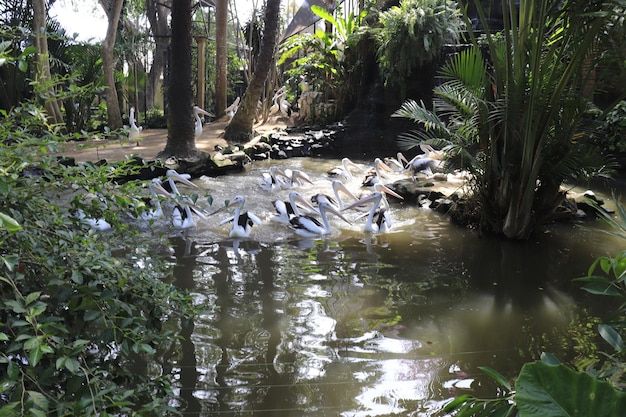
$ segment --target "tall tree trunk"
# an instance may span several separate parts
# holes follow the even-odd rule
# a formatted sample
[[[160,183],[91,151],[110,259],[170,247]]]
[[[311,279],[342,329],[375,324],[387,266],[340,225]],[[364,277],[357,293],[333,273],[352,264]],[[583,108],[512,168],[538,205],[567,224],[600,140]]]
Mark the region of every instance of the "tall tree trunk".
[[[104,9],[108,21],[108,25],[106,35],[102,45],[102,49],[101,53],[103,64],[104,81],[107,88],[106,98],[108,126],[111,129],[121,129],[123,125],[115,82],[114,72],[115,66],[114,49],[119,21],[122,9],[123,0],[101,0],[100,3]]]
[[[191,17],[192,11],[191,0],[175,0],[172,5],[171,14],[170,76],[170,82],[167,89],[168,105],[168,135],[165,149],[158,154],[160,158],[174,157],[183,158],[195,157],[196,153],[194,130],[195,130],[195,120],[193,112],[193,102],[194,98],[192,82],[192,48]]]
[[[168,19],[170,15],[170,9],[165,5],[172,3],[169,1],[158,2],[146,1],[147,14],[155,44],[155,48],[153,56],[153,60],[148,77],[146,89],[146,106],[148,110],[154,107],[154,101],[157,90],[158,82],[162,75],[165,65],[169,40],[169,30]]]
[[[215,114],[218,118],[223,116],[227,105],[227,26],[228,4],[228,0],[216,0],[216,75],[215,98]]]
[[[57,101],[50,69],[48,57],[49,57],[46,32],[46,12],[44,0],[33,0],[33,12],[34,16],[33,23],[33,31],[35,35],[35,44],[38,50],[36,57],[37,69],[37,81],[39,86],[43,86],[42,94],[45,98],[45,107],[49,118],[52,123],[57,124],[62,123],[63,119],[60,108]]]
[[[248,87],[244,95],[240,106],[230,123],[225,129],[225,140],[239,143],[249,141],[253,135],[253,125],[256,114],[257,106],[258,101],[262,93],[267,76],[274,61],[274,53],[279,27],[280,0],[267,0],[264,18],[264,25],[263,38],[255,71]]]

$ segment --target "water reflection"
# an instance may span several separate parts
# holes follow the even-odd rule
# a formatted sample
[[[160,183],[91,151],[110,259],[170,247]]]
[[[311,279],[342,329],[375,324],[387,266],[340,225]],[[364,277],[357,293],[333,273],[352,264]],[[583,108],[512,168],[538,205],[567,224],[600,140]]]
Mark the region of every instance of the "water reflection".
[[[423,208],[391,206],[397,219],[393,233],[370,235],[361,234],[359,225],[340,228],[326,239],[302,240],[281,225],[261,225],[252,239],[228,239],[227,231],[207,223],[172,239],[175,285],[190,291],[197,305],[205,309],[195,322],[169,323],[182,338],[168,354],[164,371],[176,374],[182,403],[176,406],[187,415],[206,416],[254,415],[291,416],[436,416],[444,403],[459,394],[491,395],[492,388],[476,367],[491,366],[507,376],[514,376],[523,362],[536,359],[541,350],[562,351],[563,335],[584,296],[570,280],[584,273],[594,257],[612,251],[617,243],[589,229],[574,225],[556,225],[535,241],[519,243],[486,238],[450,225],[446,219]],[[246,193],[256,213],[267,207],[254,182],[235,176],[231,178],[201,180],[215,195],[216,202],[235,193]],[[319,163],[316,169],[320,172],[326,167]],[[307,160],[298,163],[308,167]]]

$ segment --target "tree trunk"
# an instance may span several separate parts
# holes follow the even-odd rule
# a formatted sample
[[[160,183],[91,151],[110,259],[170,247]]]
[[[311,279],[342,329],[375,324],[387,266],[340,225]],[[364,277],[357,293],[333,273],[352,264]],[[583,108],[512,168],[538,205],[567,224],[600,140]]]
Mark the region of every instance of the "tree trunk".
[[[63,119],[60,108],[57,101],[49,65],[47,40],[46,31],[46,12],[44,0],[33,0],[33,12],[34,16],[33,23],[33,31],[35,34],[35,44],[38,50],[36,57],[37,69],[37,81],[39,86],[43,87],[42,96],[45,97],[45,107],[49,118],[52,123],[57,124],[62,123]]]
[[[102,49],[101,53],[103,65],[104,80],[107,88],[106,98],[108,126],[111,129],[121,129],[123,125],[116,87],[114,74],[115,66],[114,49],[119,21],[122,9],[123,0],[101,0],[100,4],[103,7],[108,20],[108,25],[106,35],[102,45]]]
[[[192,48],[191,17],[192,11],[191,0],[177,0],[172,3],[171,16],[170,74],[170,82],[167,89],[168,105],[168,135],[165,149],[159,153],[158,158],[165,158],[173,156],[179,158],[191,158],[196,156],[195,138],[194,134],[195,122],[193,111],[193,102],[194,98],[192,82]]]
[[[240,106],[230,123],[225,130],[225,139],[230,142],[241,143],[248,141],[253,138],[253,125],[256,114],[257,106],[258,101],[262,93],[267,76],[274,61],[274,53],[279,27],[279,22],[280,0],[267,0],[264,19],[264,31],[256,69],[248,87],[244,95]]]
[[[172,3],[168,1],[158,2],[148,1],[146,4],[148,21],[149,21],[155,44],[155,48],[153,56],[153,60],[148,77],[146,89],[146,106],[148,110],[154,107],[154,101],[157,90],[158,82],[163,72],[165,65],[169,40],[169,31],[168,20],[170,13],[170,9],[164,5]]]
[[[227,106],[227,24],[228,0],[216,0],[216,74],[215,97],[215,114],[218,118],[222,117]]]

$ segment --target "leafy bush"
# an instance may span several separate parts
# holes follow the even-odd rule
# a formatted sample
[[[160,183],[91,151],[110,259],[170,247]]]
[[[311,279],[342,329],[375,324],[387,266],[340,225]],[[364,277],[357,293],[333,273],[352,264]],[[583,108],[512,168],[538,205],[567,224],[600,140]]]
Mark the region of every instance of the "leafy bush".
[[[606,114],[600,123],[597,130],[593,135],[594,142],[605,152],[626,152],[626,100],[622,100],[610,110]]]
[[[392,7],[388,10],[380,13],[380,21],[383,26],[379,33],[378,60],[380,69],[387,84],[402,86],[407,78],[417,69],[438,59],[447,43],[457,43],[463,24],[460,12],[456,2],[447,0],[402,0],[399,6]]]
[[[190,299],[162,280],[169,271],[168,265],[154,256],[154,244],[160,244],[162,237],[152,232],[147,236],[124,219],[140,190],[138,184],[115,185],[109,180],[130,169],[123,164],[118,167],[89,165],[65,168],[47,153],[54,148],[54,142],[25,133],[13,136],[12,144],[0,143],[0,322],[0,401],[3,405],[0,414],[6,416],[168,415],[174,413],[169,403],[173,396],[168,377],[154,373],[148,365],[148,359],[158,360],[156,352],[169,347],[176,335],[165,329],[164,322],[194,315]],[[99,233],[73,215],[79,207],[89,216],[104,216],[114,227],[111,232]],[[23,117],[10,113],[0,127],[0,134],[4,137],[15,129]],[[49,131],[46,136],[53,140],[55,132]],[[88,195],[101,197],[89,200]]]

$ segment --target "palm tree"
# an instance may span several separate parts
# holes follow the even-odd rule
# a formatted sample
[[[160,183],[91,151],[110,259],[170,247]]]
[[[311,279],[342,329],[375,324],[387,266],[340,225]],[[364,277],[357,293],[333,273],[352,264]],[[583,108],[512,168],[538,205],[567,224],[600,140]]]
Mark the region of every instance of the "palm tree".
[[[115,68],[114,59],[114,50],[117,34],[117,30],[123,4],[123,0],[99,0],[107,17],[108,22],[107,31],[102,46],[102,63],[105,83],[108,90],[106,95],[108,127],[112,129],[117,129],[121,128],[123,124],[119,105],[114,73]]]
[[[239,108],[225,131],[225,140],[240,143],[252,140],[253,125],[256,113],[258,101],[263,91],[265,81],[272,65],[279,26],[280,0],[267,0],[264,17],[264,25],[263,38],[256,68],[249,85],[244,95]]]
[[[170,72],[170,82],[167,90],[168,104],[168,135],[165,149],[158,154],[161,159],[173,156],[184,158],[196,156],[195,135],[194,136],[195,124],[193,109],[192,63],[192,42],[191,23],[192,9],[191,0],[177,0],[172,2],[171,17]]]

